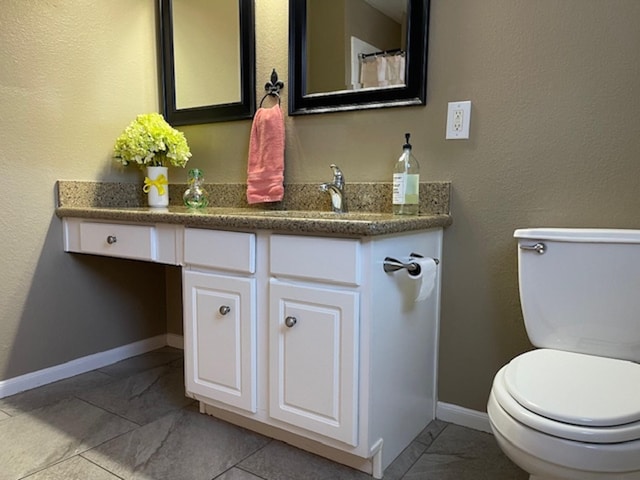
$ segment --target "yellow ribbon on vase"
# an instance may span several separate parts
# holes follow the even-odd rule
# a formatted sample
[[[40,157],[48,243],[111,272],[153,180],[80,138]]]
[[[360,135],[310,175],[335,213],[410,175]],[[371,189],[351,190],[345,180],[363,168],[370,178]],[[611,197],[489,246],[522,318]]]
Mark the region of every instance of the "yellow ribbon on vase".
[[[157,189],[159,195],[164,195],[166,190],[165,191],[165,186],[168,185],[168,180],[164,174],[161,174],[153,180],[148,177],[145,177],[143,191],[148,194],[151,188],[151,187],[155,186]]]

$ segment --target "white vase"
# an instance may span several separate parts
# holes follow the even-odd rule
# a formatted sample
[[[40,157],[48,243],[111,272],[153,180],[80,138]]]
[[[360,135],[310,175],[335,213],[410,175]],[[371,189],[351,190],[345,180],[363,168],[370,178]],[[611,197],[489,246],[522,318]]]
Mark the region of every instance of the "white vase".
[[[159,208],[167,207],[169,203],[168,167],[155,167],[149,166],[147,169],[147,174],[145,178],[143,190],[148,195],[148,207]]]

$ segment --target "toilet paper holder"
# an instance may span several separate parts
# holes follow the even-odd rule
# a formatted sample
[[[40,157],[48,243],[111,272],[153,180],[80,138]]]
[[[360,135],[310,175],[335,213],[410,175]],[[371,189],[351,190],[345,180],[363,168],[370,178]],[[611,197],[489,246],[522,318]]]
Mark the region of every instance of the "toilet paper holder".
[[[391,257],[385,257],[383,264],[383,268],[386,273],[396,272],[397,270],[406,269],[411,276],[419,275],[421,270],[419,263],[410,261],[404,262]],[[421,254],[411,253],[409,256],[410,260],[413,258],[418,259],[424,258]],[[434,263],[437,265],[439,264],[439,259],[433,258]]]

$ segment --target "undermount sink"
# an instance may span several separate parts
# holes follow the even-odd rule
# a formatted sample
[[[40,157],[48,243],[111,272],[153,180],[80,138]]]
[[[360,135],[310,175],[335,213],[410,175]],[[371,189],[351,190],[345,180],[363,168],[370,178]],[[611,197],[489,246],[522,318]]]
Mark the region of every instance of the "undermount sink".
[[[257,215],[266,217],[312,219],[325,220],[366,221],[373,221],[392,217],[392,214],[388,213],[364,212],[348,212],[338,213],[330,211],[291,210],[262,210],[250,212],[250,215]]]

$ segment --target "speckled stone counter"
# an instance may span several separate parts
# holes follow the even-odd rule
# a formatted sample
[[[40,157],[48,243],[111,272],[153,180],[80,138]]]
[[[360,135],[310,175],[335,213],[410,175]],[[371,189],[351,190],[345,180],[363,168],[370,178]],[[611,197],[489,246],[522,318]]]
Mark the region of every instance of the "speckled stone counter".
[[[285,186],[285,198],[280,202],[251,206],[246,203],[246,186],[241,184],[209,184],[205,186],[209,194],[210,204],[208,208],[197,210],[188,209],[181,204],[182,193],[187,186],[183,184],[170,184],[170,205],[167,209],[148,208],[143,206],[146,199],[137,183],[110,183],[67,181],[57,182],[58,205],[55,213],[60,217],[75,217],[126,222],[179,224],[205,228],[239,230],[266,230],[295,233],[313,233],[354,236],[380,235],[448,226],[452,221],[449,211],[450,182],[421,183],[420,216],[399,216],[391,214],[391,185],[382,183],[352,183],[345,186],[345,196],[349,209],[348,213],[338,214],[331,212],[330,200],[328,195],[319,191],[316,184],[295,184]]]

